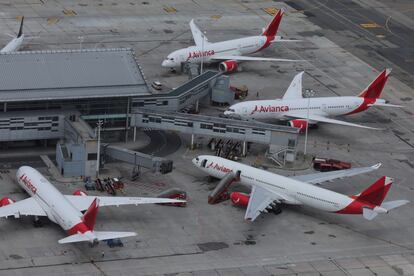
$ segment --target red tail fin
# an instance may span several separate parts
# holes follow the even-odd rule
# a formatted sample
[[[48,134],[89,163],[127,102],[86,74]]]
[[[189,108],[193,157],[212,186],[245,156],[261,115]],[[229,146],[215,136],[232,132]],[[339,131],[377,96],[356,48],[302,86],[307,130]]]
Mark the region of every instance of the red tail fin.
[[[273,19],[268,25],[261,35],[270,37],[269,36],[273,37],[276,36],[277,31],[279,27],[282,17],[284,13],[283,9],[280,9]]]
[[[88,209],[85,213],[83,217],[84,224],[92,231],[94,227],[95,224],[98,211],[98,200],[96,197],[95,199],[92,203]]]
[[[389,177],[383,176],[368,188],[361,193],[361,194],[357,196],[358,200],[367,202],[376,205],[381,205],[381,204],[385,198],[390,188],[393,181],[393,179]]]
[[[360,97],[376,99],[379,98],[391,71],[391,69],[384,69],[372,83],[364,90],[358,95]]]

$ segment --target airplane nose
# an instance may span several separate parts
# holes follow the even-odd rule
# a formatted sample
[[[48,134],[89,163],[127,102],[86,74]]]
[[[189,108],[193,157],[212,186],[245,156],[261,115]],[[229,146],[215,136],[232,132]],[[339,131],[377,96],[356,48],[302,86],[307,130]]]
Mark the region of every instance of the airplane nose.
[[[168,60],[163,60],[162,64],[160,65],[163,67],[169,67],[169,63]]]

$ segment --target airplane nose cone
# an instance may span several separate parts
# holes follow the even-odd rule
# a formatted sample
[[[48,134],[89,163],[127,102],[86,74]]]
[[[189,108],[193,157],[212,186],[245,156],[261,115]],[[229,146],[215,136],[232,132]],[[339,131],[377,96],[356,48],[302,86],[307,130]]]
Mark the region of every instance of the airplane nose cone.
[[[162,64],[160,65],[163,67],[169,67],[169,61],[167,60],[163,60]]]

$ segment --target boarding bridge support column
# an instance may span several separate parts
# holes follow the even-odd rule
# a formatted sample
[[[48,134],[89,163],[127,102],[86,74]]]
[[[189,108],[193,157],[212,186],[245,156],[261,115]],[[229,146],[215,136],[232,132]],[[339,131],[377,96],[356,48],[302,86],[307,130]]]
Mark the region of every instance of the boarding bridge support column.
[[[133,128],[133,142],[136,142],[137,127],[135,125]]]
[[[191,134],[191,136],[190,149],[193,150],[195,149],[194,141],[195,139],[195,135],[193,134]]]
[[[245,141],[243,141],[242,148],[242,156],[245,157],[247,156],[247,142]]]

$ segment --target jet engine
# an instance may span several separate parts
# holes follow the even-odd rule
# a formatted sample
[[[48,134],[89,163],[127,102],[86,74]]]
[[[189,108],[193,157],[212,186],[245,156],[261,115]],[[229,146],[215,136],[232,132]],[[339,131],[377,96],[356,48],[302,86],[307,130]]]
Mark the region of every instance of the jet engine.
[[[76,190],[73,192],[73,195],[78,196],[87,196],[86,192],[85,192],[80,189]]]
[[[1,207],[14,203],[15,201],[7,197],[5,197],[1,199],[0,202],[0,207]]]
[[[236,71],[238,67],[238,65],[237,61],[233,60],[229,60],[227,61],[221,62],[219,65],[219,70],[222,72],[230,73]]]
[[[230,194],[230,198],[234,205],[242,207],[247,207],[249,202],[250,196],[247,194],[239,192],[233,192]]]
[[[296,119],[294,120],[289,121],[290,126],[293,127],[298,128],[300,129],[300,133],[304,133],[306,130],[307,125],[307,121],[305,120]]]

